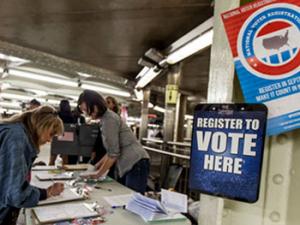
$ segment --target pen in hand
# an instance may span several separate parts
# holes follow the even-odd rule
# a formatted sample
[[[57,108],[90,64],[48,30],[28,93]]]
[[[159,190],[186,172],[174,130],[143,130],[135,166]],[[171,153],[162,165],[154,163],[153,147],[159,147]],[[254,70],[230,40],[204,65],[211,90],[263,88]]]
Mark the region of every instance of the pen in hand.
[[[122,206],[112,206],[113,210],[114,209],[120,208],[125,209],[125,205],[120,205]]]
[[[109,188],[104,188],[99,185],[96,185],[95,188],[98,189],[105,190],[110,192],[113,190]]]

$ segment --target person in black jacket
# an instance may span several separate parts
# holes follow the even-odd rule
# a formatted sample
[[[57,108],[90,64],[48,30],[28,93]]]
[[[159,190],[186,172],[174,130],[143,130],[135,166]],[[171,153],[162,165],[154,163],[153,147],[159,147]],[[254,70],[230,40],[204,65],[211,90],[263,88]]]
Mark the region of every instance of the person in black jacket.
[[[58,114],[64,124],[75,124],[76,122],[76,120],[72,113],[70,104],[68,100],[61,100],[60,104],[59,105],[59,110]],[[62,155],[63,160],[63,164],[76,164],[78,160],[78,156],[74,155]],[[51,153],[49,165],[54,165],[55,159],[57,158],[57,154],[53,154]]]
[[[59,116],[62,120],[65,125],[65,123],[69,124],[72,123],[76,123],[76,121],[74,115],[72,113],[70,104],[68,100],[61,100],[59,107],[59,111],[58,114]]]

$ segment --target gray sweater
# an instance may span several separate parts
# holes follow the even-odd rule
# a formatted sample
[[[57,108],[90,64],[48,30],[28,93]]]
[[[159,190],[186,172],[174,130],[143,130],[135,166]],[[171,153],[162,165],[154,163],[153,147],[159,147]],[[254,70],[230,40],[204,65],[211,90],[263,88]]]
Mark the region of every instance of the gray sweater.
[[[102,137],[103,143],[106,149],[108,156],[113,157],[117,157],[116,167],[118,171],[119,176],[121,177],[127,172],[140,160],[149,158],[148,153],[143,148],[134,135],[130,129],[122,120],[120,116],[108,109],[101,118],[100,124],[100,128],[102,133]]]

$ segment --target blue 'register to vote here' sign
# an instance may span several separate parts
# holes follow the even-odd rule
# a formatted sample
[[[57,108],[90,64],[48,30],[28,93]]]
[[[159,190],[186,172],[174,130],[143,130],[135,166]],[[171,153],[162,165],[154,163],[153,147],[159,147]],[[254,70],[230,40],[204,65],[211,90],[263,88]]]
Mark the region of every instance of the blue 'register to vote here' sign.
[[[261,172],[266,125],[267,109],[264,105],[260,104],[200,104],[195,109],[193,127],[191,157],[190,176],[190,188],[208,194],[248,202],[254,202],[258,200]]]

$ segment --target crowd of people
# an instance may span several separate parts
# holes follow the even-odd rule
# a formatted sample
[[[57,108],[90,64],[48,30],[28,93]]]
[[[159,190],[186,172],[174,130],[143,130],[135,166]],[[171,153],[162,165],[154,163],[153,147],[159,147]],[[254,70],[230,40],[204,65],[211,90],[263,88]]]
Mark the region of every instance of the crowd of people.
[[[130,129],[122,119],[119,114],[119,107],[117,101],[109,95],[106,99],[101,95],[95,91],[85,90],[80,95],[78,99],[78,111],[73,113],[68,100],[61,100],[58,110],[48,105],[42,105],[35,99],[30,102],[28,110],[22,113],[0,121],[0,184],[0,224],[16,224],[17,217],[21,208],[33,207],[37,205],[39,201],[55,195],[59,195],[64,189],[63,183],[55,183],[45,189],[35,187],[30,184],[30,171],[35,159],[40,151],[40,147],[48,142],[51,142],[52,138],[62,134],[64,129],[64,123],[84,123],[84,118],[81,114],[98,121],[99,132],[94,147],[91,157],[91,161],[95,166],[97,173],[90,178],[98,179],[109,170],[111,175],[120,182],[130,188],[138,192],[143,193],[146,191],[147,179],[149,172],[149,155],[142,147]],[[67,163],[77,163],[78,159],[74,156],[67,156],[65,159]],[[57,155],[51,155],[49,164],[53,164]]]

